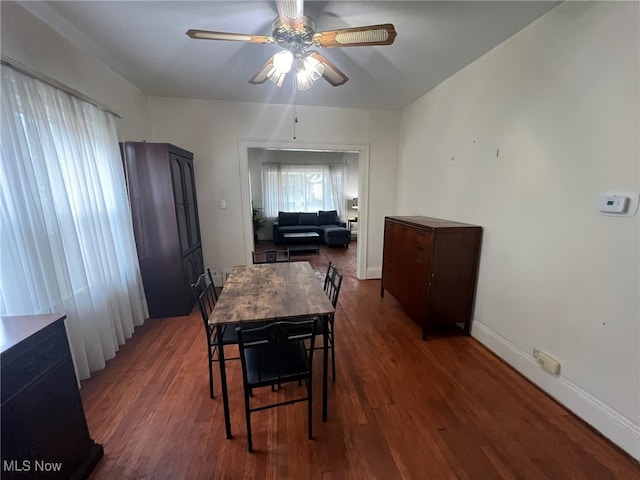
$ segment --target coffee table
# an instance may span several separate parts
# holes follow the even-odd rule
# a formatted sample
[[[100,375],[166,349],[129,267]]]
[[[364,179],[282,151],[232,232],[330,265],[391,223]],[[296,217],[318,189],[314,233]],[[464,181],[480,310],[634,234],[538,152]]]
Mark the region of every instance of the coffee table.
[[[291,252],[298,251],[314,251],[319,254],[320,235],[316,232],[304,232],[296,233],[292,232],[290,233],[283,233],[284,246]]]

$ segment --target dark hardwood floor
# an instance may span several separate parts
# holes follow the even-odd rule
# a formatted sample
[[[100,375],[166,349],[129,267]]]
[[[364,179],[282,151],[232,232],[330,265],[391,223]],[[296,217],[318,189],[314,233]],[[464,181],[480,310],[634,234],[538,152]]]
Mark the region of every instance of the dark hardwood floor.
[[[104,445],[105,455],[95,470],[91,479],[407,479],[640,479],[640,465],[499,360],[472,338],[446,330],[423,342],[420,328],[404,315],[390,294],[381,300],[379,280],[359,281],[355,278],[355,243],[347,249],[322,247],[319,255],[293,255],[293,261],[307,260],[321,273],[331,259],[345,275],[336,316],[337,379],[329,391],[329,422],[321,422],[321,361],[315,362],[314,440],[307,440],[305,403],[258,412],[253,416],[254,454],[247,453],[240,364],[233,362],[227,367],[234,439],[226,440],[217,366],[215,400],[209,398],[204,326],[196,310],[190,316],[147,320],[107,366],[82,384],[82,395],[92,438]],[[274,395],[290,396],[298,386],[287,385]],[[272,394],[268,390],[255,396]]]

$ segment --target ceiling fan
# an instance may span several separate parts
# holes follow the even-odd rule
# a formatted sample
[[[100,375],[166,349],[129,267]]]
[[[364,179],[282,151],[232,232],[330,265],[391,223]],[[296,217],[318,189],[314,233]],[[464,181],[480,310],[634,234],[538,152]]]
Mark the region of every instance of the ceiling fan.
[[[334,86],[342,85],[348,81],[348,77],[319,52],[310,49],[314,47],[327,48],[361,46],[392,45],[397,34],[393,24],[372,25],[327,31],[316,32],[313,20],[303,14],[303,0],[276,0],[278,15],[273,22],[273,30],[271,36],[222,32],[191,29],[185,33],[190,37],[196,39],[218,40],[268,44],[278,43],[284,50],[272,56],[248,82],[254,84],[262,84],[268,79],[280,88],[287,74],[293,68],[296,74],[296,83],[298,90],[307,90],[321,77]]]

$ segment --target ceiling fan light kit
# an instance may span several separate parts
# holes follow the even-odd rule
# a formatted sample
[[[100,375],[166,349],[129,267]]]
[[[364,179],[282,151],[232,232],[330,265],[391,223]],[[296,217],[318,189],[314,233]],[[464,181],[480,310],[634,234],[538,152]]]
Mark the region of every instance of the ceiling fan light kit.
[[[310,55],[306,55],[303,61],[299,63],[296,74],[296,83],[298,90],[302,91],[311,87],[323,74],[325,69],[324,64],[314,57]]]
[[[303,14],[303,0],[275,0],[279,15],[273,22],[272,36],[244,34],[190,29],[185,33],[190,37],[196,39],[231,41],[238,41],[267,44],[276,43],[285,49],[272,56],[248,82],[252,84],[262,84],[269,78],[276,86],[281,87],[287,74],[294,68],[295,76],[295,84],[298,90],[307,90],[321,77],[334,86],[342,85],[348,81],[348,77],[321,54],[309,49],[313,47],[328,48],[362,46],[392,45],[397,34],[394,25],[390,24],[373,25],[319,32],[315,32],[315,22]]]
[[[273,67],[280,73],[288,73],[291,69],[294,59],[293,54],[289,51],[285,50],[274,55],[273,58]]]

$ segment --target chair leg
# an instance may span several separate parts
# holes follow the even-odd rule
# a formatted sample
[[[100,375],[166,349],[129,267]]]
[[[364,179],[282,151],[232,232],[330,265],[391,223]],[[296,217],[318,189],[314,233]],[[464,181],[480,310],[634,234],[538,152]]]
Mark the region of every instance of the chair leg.
[[[209,356],[209,380],[210,398],[214,400],[214,389],[213,370],[213,362],[211,356]]]
[[[250,412],[250,403],[249,396],[248,392],[245,392],[245,413],[247,430],[248,452],[253,454],[252,436]]]
[[[313,440],[312,425],[312,391],[311,376],[306,382],[307,391],[308,399],[308,438]]]
[[[336,377],[335,360],[335,352],[333,340],[332,338],[330,349],[331,347],[332,367],[332,378],[334,384],[335,382]]]
[[[336,377],[335,362],[335,358],[334,337],[334,328],[333,324],[331,324],[331,328],[328,336],[330,349],[331,350],[332,368],[332,380],[334,384],[335,382]]]

